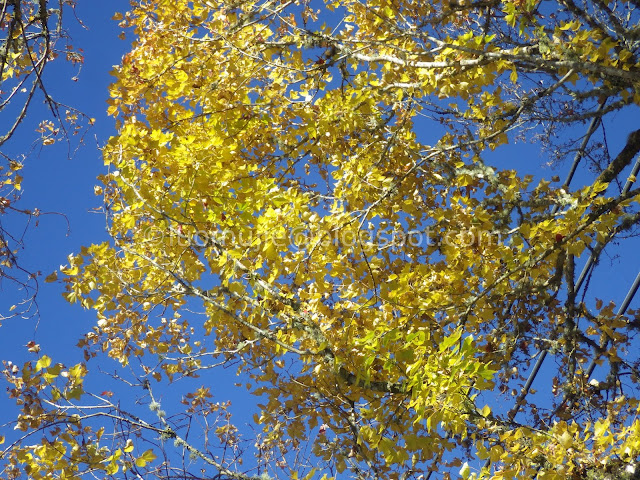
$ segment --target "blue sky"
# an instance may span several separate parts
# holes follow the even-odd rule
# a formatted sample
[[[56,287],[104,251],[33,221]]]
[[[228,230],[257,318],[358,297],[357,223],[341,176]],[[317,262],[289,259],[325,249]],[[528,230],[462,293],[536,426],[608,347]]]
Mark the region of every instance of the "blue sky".
[[[3,323],[0,341],[2,357],[13,361],[28,358],[24,344],[29,340],[35,340],[47,350],[51,349],[65,355],[76,341],[77,334],[90,325],[92,314],[68,305],[61,297],[59,284],[44,284],[44,277],[64,263],[67,255],[79,249],[81,245],[106,239],[104,216],[89,211],[100,206],[101,199],[93,194],[96,176],[104,170],[98,148],[115,132],[113,120],[105,115],[110,78],[109,72],[130,47],[130,42],[119,40],[117,22],[110,20],[116,10],[125,10],[129,2],[122,0],[108,2],[79,2],[76,12],[84,27],[67,11],[64,19],[73,47],[84,49],[85,59],[81,69],[73,68],[61,58],[50,64],[45,80],[49,93],[59,102],[72,106],[96,119],[95,126],[85,133],[84,142],[76,152],[69,152],[69,146],[64,140],[50,146],[40,146],[35,129],[40,120],[51,118],[40,96],[36,98],[25,121],[5,150],[16,157],[31,151],[25,160],[23,191],[19,206],[30,209],[37,207],[43,212],[58,212],[64,214],[69,222],[69,235],[65,218],[59,215],[43,215],[27,230],[24,249],[19,252],[20,261],[27,270],[43,272],[39,282],[40,323],[34,339],[34,321],[16,319]],[[18,293],[5,284],[0,304],[3,309],[16,302]],[[9,228],[15,231],[25,224],[25,218],[15,218]],[[63,41],[58,41],[57,48],[64,48]],[[70,79],[78,74],[77,82]]]
[[[72,365],[82,361],[82,352],[75,346],[80,337],[95,323],[95,315],[65,301],[62,297],[62,286],[57,283],[44,283],[44,277],[64,264],[68,255],[79,250],[81,246],[107,240],[104,215],[91,211],[101,206],[101,198],[93,194],[96,177],[105,171],[99,149],[114,132],[114,120],[106,115],[108,88],[112,78],[109,73],[131,46],[131,41],[118,39],[121,30],[111,18],[116,11],[126,11],[130,3],[125,0],[115,0],[108,2],[78,2],[75,13],[82,24],[75,19],[71,10],[67,10],[64,21],[70,37],[69,44],[84,51],[84,62],[80,68],[72,66],[61,58],[51,63],[45,77],[45,83],[51,96],[60,103],[72,106],[95,120],[94,126],[85,132],[82,144],[78,145],[78,137],[71,137],[71,145],[62,140],[51,146],[42,146],[35,131],[40,120],[52,118],[40,96],[36,98],[28,115],[15,136],[5,147],[5,152],[17,158],[25,154],[21,200],[16,206],[26,209],[38,208],[43,212],[57,212],[64,215],[43,214],[26,229],[23,248],[18,254],[22,266],[33,273],[39,271],[38,315],[27,319],[15,318],[5,321],[0,328],[0,359],[19,365],[28,360],[36,360],[38,356],[28,351],[25,345],[31,340],[41,345],[41,353],[52,357],[53,361]],[[3,313],[22,298],[21,293],[5,280],[0,293],[0,308]],[[24,216],[3,218],[3,225],[13,232],[22,231],[26,224]],[[4,409],[16,403],[5,396],[4,389],[0,398],[0,407],[5,414],[0,417],[0,425],[15,418]],[[62,39],[56,46],[58,50],[66,48]],[[103,369],[112,370],[114,366],[103,363]]]

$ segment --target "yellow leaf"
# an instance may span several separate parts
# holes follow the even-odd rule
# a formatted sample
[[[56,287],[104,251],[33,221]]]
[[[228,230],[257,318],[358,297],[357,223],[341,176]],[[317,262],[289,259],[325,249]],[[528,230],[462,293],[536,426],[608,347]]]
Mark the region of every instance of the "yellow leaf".
[[[45,355],[44,355],[37,361],[35,369],[37,373],[38,372],[44,368],[46,368],[50,366],[51,362],[51,358]]]
[[[139,467],[143,468],[142,467],[146,466],[146,464],[151,462],[157,458],[151,449],[145,451],[142,455],[135,460],[135,464]]]
[[[604,437],[605,435],[608,431],[610,424],[610,423],[608,419],[598,419],[595,424],[594,427],[594,433],[596,437]]]
[[[65,267],[61,268],[61,272],[66,275],[71,276],[77,275],[79,271],[79,268],[76,266],[72,266],[74,267]]]
[[[51,393],[52,399],[54,402],[59,400],[62,396],[61,392],[57,388],[53,387]]]
[[[561,445],[565,448],[570,448],[573,444],[573,436],[567,431],[565,431],[560,437],[558,440]]]

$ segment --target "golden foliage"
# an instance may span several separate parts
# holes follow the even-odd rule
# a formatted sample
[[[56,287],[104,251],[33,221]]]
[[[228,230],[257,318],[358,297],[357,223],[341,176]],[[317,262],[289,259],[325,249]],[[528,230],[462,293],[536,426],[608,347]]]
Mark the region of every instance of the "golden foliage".
[[[356,478],[407,478],[431,475],[482,478],[579,478],[614,461],[633,464],[639,452],[636,356],[631,345],[636,321],[597,301],[595,309],[582,299],[575,267],[638,223],[638,189],[615,189],[640,149],[637,131],[611,163],[579,187],[517,174],[515,158],[510,169],[490,167],[491,153],[512,141],[515,133],[542,135],[640,103],[636,10],[625,18],[601,1],[585,7],[567,1],[550,7],[531,1],[435,2],[335,0],[316,7],[306,2],[149,0],[116,19],[137,37],[132,49],[115,69],[108,112],[116,117],[118,130],[103,152],[109,172],[101,180],[112,242],[93,245],[72,256],[64,270],[67,299],[97,312],[97,326],[80,342],[88,358],[104,352],[124,366],[136,362],[155,383],[196,376],[215,365],[234,364],[252,391],[263,399],[257,421],[263,430],[256,448],[268,472],[295,478],[314,473],[306,463],[291,461],[319,427],[310,455],[323,474],[340,476],[346,469]],[[526,371],[536,351],[557,357],[545,400],[528,402],[519,371]],[[123,463],[124,447],[100,458],[107,474],[154,463],[152,451]],[[218,413],[204,388],[186,396],[189,412]],[[238,463],[222,464],[191,446],[186,449],[223,475],[229,476]],[[589,361],[609,369],[608,384],[589,384]],[[213,430],[223,444],[236,444],[236,427],[226,422]],[[159,412],[160,432],[186,446]],[[82,384],[76,378],[74,386],[56,387],[66,399]],[[34,370],[38,376],[54,368],[39,361]],[[623,374],[630,393],[624,396],[620,383]],[[521,406],[523,421],[514,422]]]

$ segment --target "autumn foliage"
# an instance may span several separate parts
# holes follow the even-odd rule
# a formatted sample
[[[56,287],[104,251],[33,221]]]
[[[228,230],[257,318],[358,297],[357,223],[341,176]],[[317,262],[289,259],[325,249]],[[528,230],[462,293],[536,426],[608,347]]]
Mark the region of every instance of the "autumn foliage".
[[[434,1],[221,2],[217,1],[148,0],[115,17],[136,41],[115,71],[108,110],[116,119],[118,132],[103,150],[107,169],[97,190],[103,198],[111,241],[86,247],[60,272],[68,300],[96,312],[96,325],[79,341],[86,360],[68,369],[45,356],[6,375],[24,410],[16,426],[29,437],[5,450],[6,478],[26,472],[31,478],[267,478],[491,478],[581,479],[631,475],[640,451],[638,328],[637,313],[588,288],[603,253],[635,231],[640,220],[634,162],[640,149],[640,126],[630,124],[626,143],[606,147],[600,138],[610,115],[636,111],[640,104],[639,15],[637,2]],[[212,387],[217,369],[247,385],[260,405],[254,429],[232,423],[224,393]],[[116,401],[121,391],[90,394],[83,385],[106,355],[119,363],[118,383],[150,408],[132,413]],[[519,167],[539,161],[540,151],[564,171],[580,170],[580,183],[518,174]],[[168,417],[158,392],[198,378],[203,387],[184,393],[180,413]],[[516,158],[514,143],[528,158]]]

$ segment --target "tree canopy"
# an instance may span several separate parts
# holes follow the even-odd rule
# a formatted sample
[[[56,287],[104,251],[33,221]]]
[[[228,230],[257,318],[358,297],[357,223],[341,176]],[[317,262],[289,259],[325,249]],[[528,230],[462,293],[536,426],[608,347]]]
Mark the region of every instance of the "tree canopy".
[[[598,260],[613,246],[633,242],[640,216],[637,181],[640,126],[629,122],[627,141],[615,146],[606,143],[606,123],[613,114],[633,116],[640,104],[640,4],[635,1],[403,1],[225,1],[145,0],[114,18],[136,38],[131,50],[114,70],[108,112],[116,118],[118,132],[104,148],[105,173],[95,191],[102,196],[111,241],[84,247],[59,273],[68,300],[96,312],[97,324],[78,342],[86,358],[75,366],[64,366],[43,353],[38,360],[4,372],[23,410],[15,426],[25,434],[4,451],[5,477],[43,478],[299,478],[328,477],[379,478],[578,479],[633,476],[640,451],[638,313],[629,309],[637,284],[619,305],[589,287],[592,276],[607,273]],[[224,393],[212,387],[212,373],[230,367],[260,402],[253,433],[230,419]],[[122,366],[112,377],[149,408],[125,407],[112,391],[91,392],[83,385],[108,355]],[[184,393],[182,405],[164,405],[160,392],[198,376],[203,387]],[[518,170],[539,160],[540,155],[568,173],[563,181],[548,174],[522,175]],[[497,162],[500,154],[516,148],[528,158]]]

